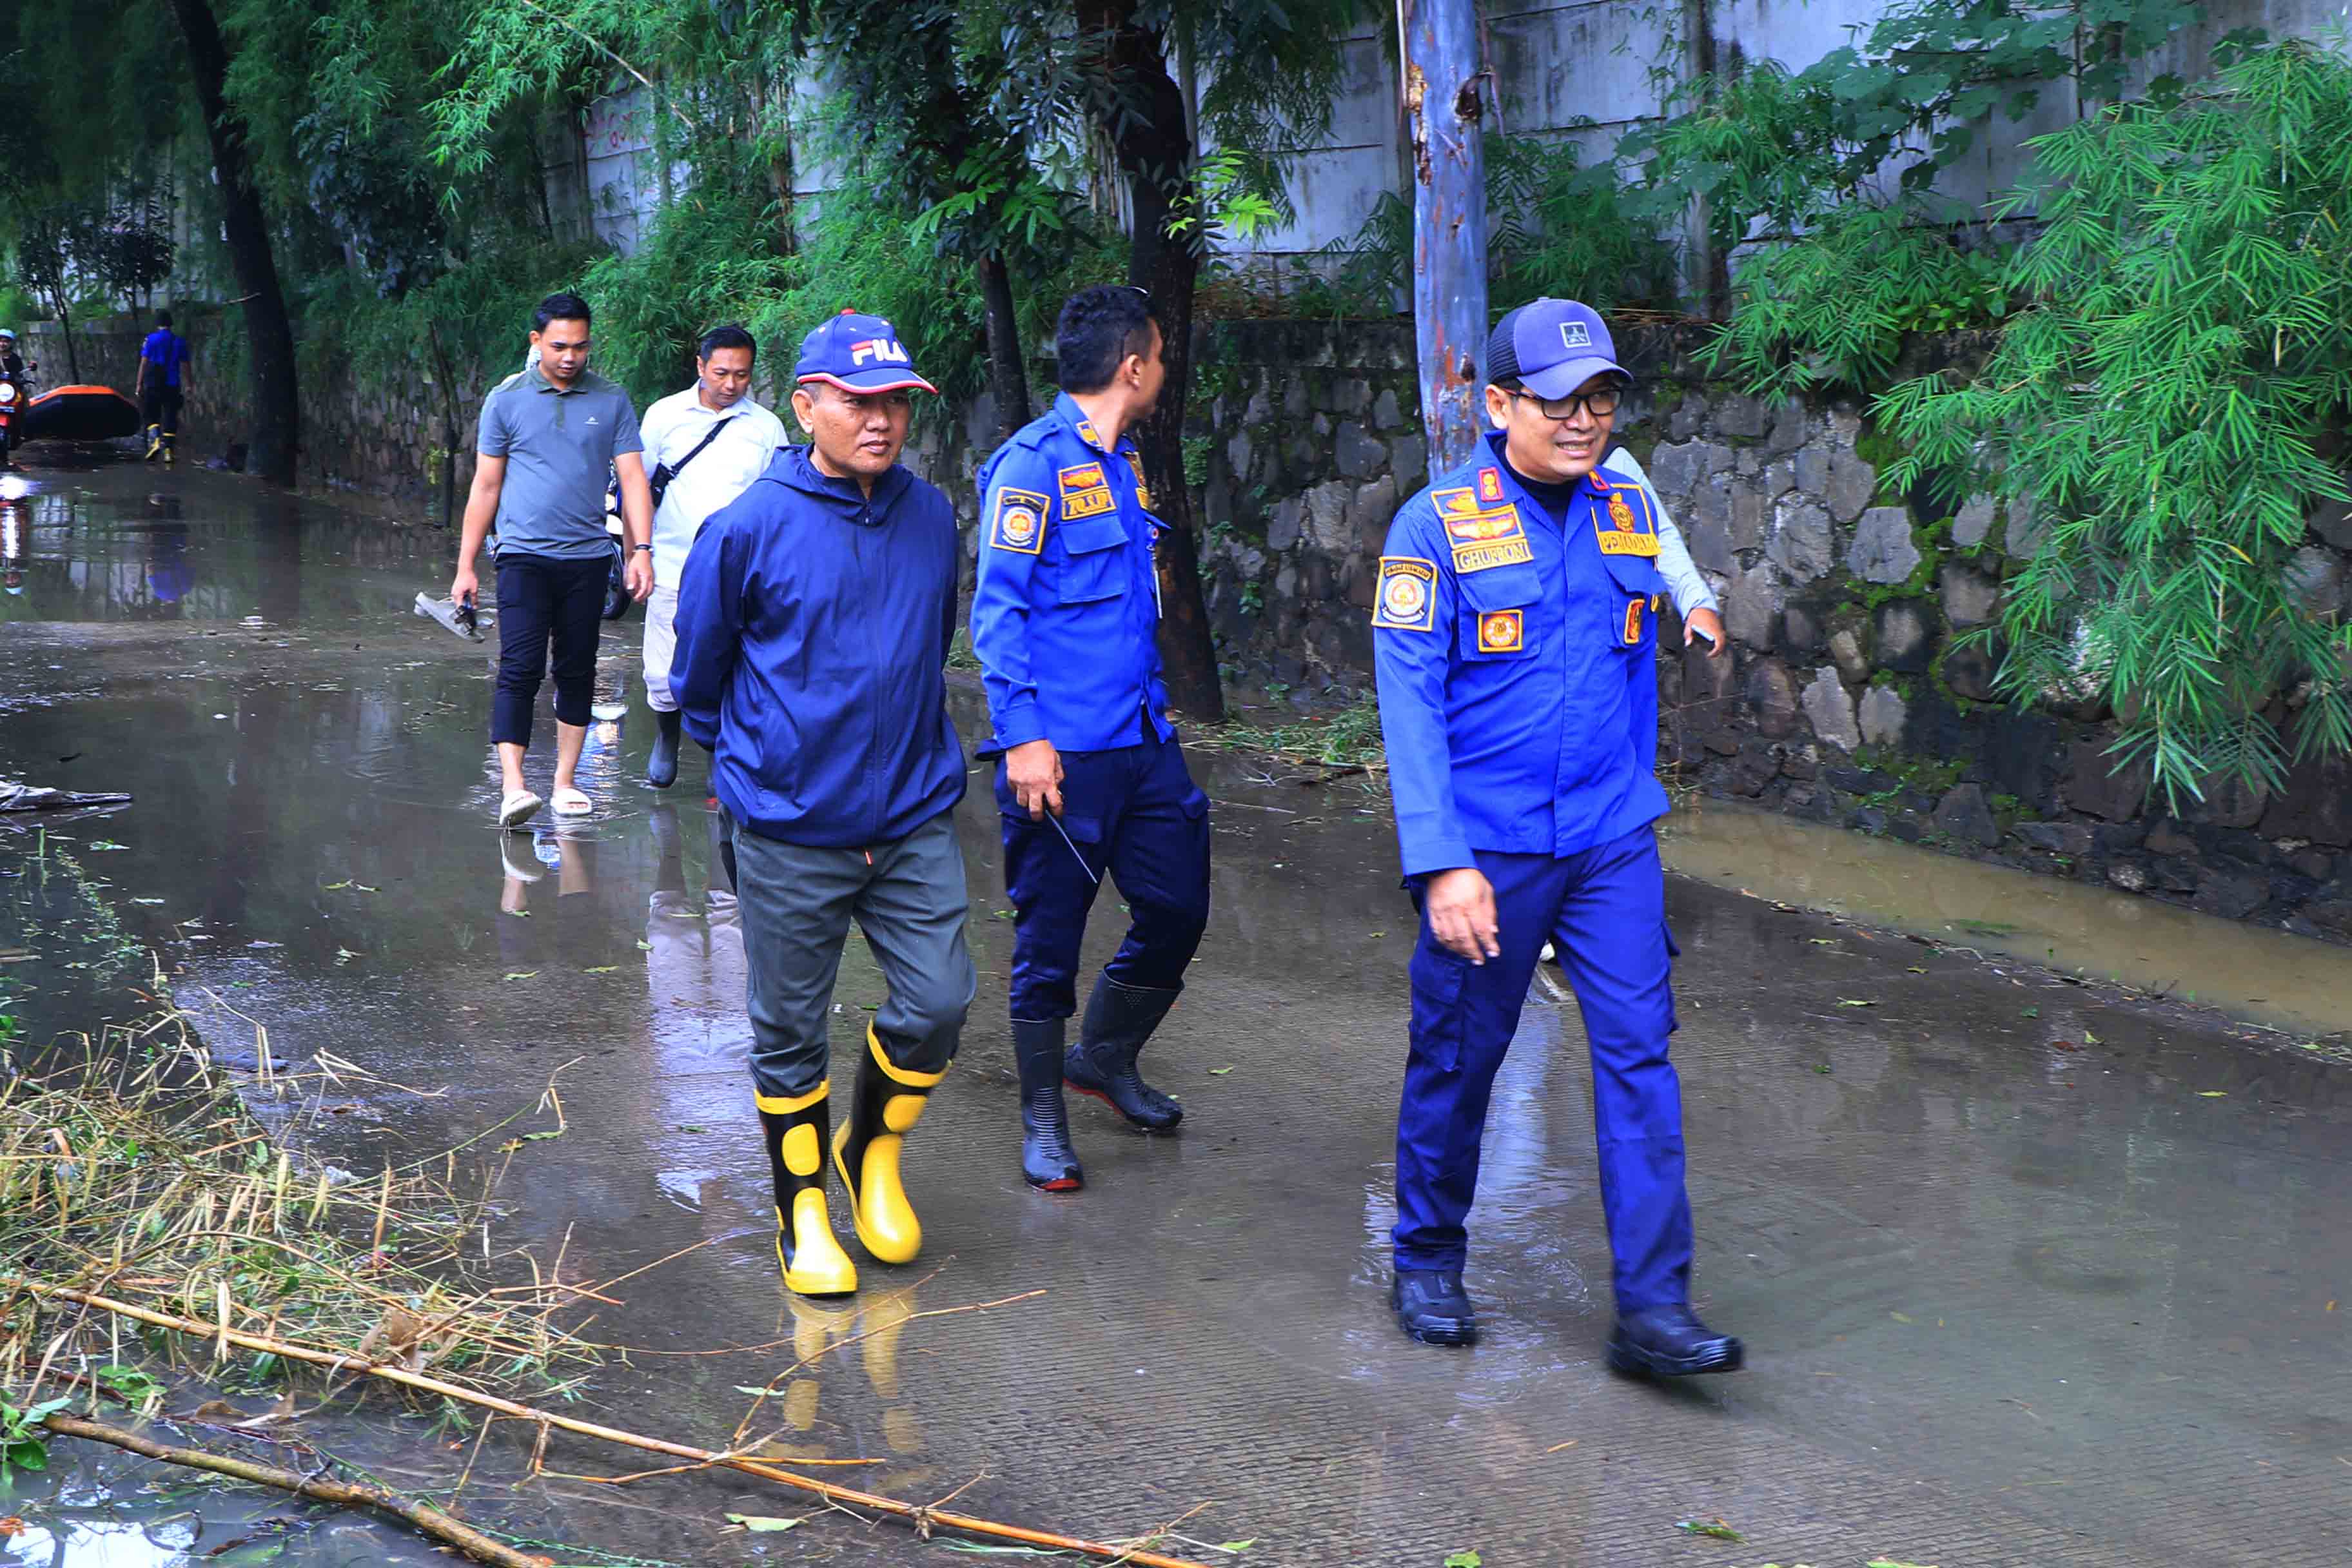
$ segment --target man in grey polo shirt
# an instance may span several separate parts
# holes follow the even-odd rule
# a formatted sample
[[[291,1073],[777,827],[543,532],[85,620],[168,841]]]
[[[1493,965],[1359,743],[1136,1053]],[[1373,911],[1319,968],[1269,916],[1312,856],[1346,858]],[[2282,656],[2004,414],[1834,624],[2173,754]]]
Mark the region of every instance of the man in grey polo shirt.
[[[559,816],[585,816],[594,805],[574,784],[574,772],[586,738],[610,548],[604,524],[607,471],[618,475],[626,552],[625,584],[640,602],[652,592],[651,504],[635,411],[619,385],[587,370],[592,310],[577,295],[558,292],[539,304],[530,340],[538,362],[494,388],[481,407],[476,472],[468,499],[451,599],[464,605],[477,596],[476,556],[495,520],[500,658],[490,728],[502,772],[501,826],[517,827],[535,815],[542,802],[524,785],[521,764],[530,739],[533,707],[551,643],[559,750],[549,804]]]

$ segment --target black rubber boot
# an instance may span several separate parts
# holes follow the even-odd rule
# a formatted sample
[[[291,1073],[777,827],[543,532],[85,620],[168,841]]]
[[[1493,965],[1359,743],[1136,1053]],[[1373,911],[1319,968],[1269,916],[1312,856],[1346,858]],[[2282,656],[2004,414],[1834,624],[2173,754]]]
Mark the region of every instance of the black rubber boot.
[[[646,779],[651,787],[666,790],[674,784],[677,776],[682,730],[682,717],[678,711],[655,710],[656,739],[646,764]]]
[[[1022,1163],[1024,1179],[1034,1187],[1049,1192],[1076,1192],[1083,1184],[1082,1170],[1069,1139],[1066,1108],[1062,1093],[1066,1019],[1026,1021],[1013,1020],[1013,1045],[1021,1086],[1023,1134]]]
[[[1392,1279],[1391,1306],[1401,1329],[1410,1337],[1423,1343],[1450,1346],[1473,1344],[1476,1337],[1475,1311],[1462,1284],[1461,1270],[1455,1269],[1397,1269]]]
[[[1621,1312],[1607,1352],[1610,1366],[1619,1373],[1656,1377],[1735,1372],[1744,1365],[1744,1348],[1738,1338],[1716,1333],[1698,1320],[1686,1304]]]
[[[1132,1125],[1145,1131],[1164,1131],[1177,1127],[1184,1114],[1179,1102],[1145,1084],[1137,1069],[1138,1054],[1176,1001],[1178,992],[1127,986],[1105,974],[1098,977],[1086,1013],[1080,1043],[1066,1053],[1063,1075],[1070,1087],[1108,1102]]]
[[[756,1096],[774,1185],[778,1230],[777,1251],[785,1287],[806,1297],[851,1294],[857,1286],[855,1268],[831,1231],[824,1195],[824,1154],[830,1121],[828,1089],[823,1085],[808,1096],[787,1099]]]

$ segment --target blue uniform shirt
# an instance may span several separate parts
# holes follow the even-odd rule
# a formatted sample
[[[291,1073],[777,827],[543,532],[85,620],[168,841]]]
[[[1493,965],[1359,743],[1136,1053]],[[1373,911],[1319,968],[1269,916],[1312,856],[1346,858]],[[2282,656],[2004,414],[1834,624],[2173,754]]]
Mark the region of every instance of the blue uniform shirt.
[[[1045,737],[1061,751],[1105,751],[1171,735],[1156,637],[1160,609],[1153,542],[1160,522],[1150,515],[1135,447],[1124,437],[1111,452],[1068,394],[1062,394],[1050,412],[1015,433],[981,468],[982,532],[971,616],[971,642],[982,667],[992,729],[983,756]]]
[[[1520,485],[1503,459],[1503,434],[1494,432],[1478,461],[1444,476],[1401,508],[1386,538],[1372,616],[1379,696],[1403,870],[1410,877],[1475,865],[1472,851],[1569,856],[1611,841],[1664,815],[1668,800],[1654,775],[1657,713],[1654,613],[1664,584],[1656,567],[1658,504],[1642,484],[1596,472],[1572,492],[1564,528]]]
[[[688,552],[679,584],[670,682],[688,733],[713,752],[713,790],[742,826],[762,836],[809,847],[866,847],[898,840],[961,800],[966,779],[961,747],[946,709],[944,670],[955,621],[959,551],[953,507],[943,492],[898,466],[877,479],[870,500],[854,481],[824,477],[802,447],[784,447],[742,495],[707,519]]]
[[[181,372],[189,356],[189,348],[185,341],[170,329],[159,327],[149,333],[142,346],[142,358],[155,368],[160,375],[160,385],[179,386],[181,380]]]

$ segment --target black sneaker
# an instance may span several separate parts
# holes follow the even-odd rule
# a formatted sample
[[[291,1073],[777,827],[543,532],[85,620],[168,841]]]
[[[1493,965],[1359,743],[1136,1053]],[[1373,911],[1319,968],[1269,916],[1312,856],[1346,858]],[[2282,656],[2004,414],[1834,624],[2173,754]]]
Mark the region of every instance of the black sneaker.
[[[1697,1319],[1687,1305],[1675,1305],[1620,1313],[1607,1352],[1611,1368],[1622,1374],[1658,1377],[1734,1372],[1744,1366],[1744,1347],[1738,1338],[1716,1333]]]
[[[1391,1288],[1391,1305],[1400,1327],[1409,1337],[1424,1343],[1453,1346],[1472,1344],[1477,1336],[1475,1310],[1462,1283],[1460,1269],[1396,1269]]]

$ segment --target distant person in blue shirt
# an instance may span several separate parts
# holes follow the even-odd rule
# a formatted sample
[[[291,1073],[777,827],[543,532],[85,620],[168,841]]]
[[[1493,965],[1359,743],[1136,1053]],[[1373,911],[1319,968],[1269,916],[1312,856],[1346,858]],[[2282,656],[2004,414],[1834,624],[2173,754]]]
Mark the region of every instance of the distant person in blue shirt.
[[[1676,1026],[1662,874],[1654,825],[1669,803],[1654,774],[1658,721],[1655,615],[1662,596],[1660,508],[1644,483],[1601,469],[1629,378],[1601,318],[1582,303],[1545,298],[1505,315],[1486,346],[1485,405],[1492,429],[1466,465],[1437,478],[1395,514],[1381,558],[1372,616],[1379,697],[1403,871],[1422,921],[1411,964],[1410,1041],[1399,1120],[1391,1306],[1404,1332],[1428,1344],[1468,1344],[1477,1331],[1462,1277],[1488,1100],[1546,942],[1553,943],[1577,997],[1591,1058],[1600,1193],[1613,1255],[1616,1325],[1607,1357],[1619,1372],[1675,1375],[1738,1369],[1743,1347],[1699,1321],[1689,1305],[1694,1230],[1685,1183],[1681,1091],[1667,1044]]]
[[[856,1289],[856,1269],[832,1233],[825,1197],[826,1154],[844,1184],[859,1243],[878,1262],[905,1265],[917,1256],[923,1236],[901,1179],[901,1149],[955,1053],[977,980],[964,934],[969,898],[952,812],[965,792],[965,760],[944,700],[961,559],[952,503],[898,462],[911,424],[911,391],[932,392],[887,320],[844,312],[803,341],[791,408],[812,445],[782,447],[745,492],[709,516],[691,542],[678,583],[669,685],[688,735],[713,752],[712,788],[732,819],[735,889],[745,956],[754,1089],[775,1192],[779,1258],[785,1287],[802,1296],[835,1296]],[[889,994],[863,1033],[849,1116],[836,1131],[829,1111],[830,1004],[845,942],[854,918],[886,979]]]
[[[1024,1180],[1043,1191],[1075,1191],[1083,1178],[1067,1133],[1063,1082],[1107,1101],[1132,1126],[1148,1132],[1173,1130],[1183,1110],[1139,1077],[1137,1057],[1175,1002],[1208,919],[1210,852],[1208,799],[1191,779],[1167,708],[1156,638],[1160,608],[1154,548],[1158,531],[1130,432],[1154,407],[1165,377],[1160,331],[1140,289],[1096,286],[1071,296],[1058,317],[1055,352],[1063,395],[988,459],[978,476],[983,501],[971,639],[983,669],[992,731],[981,754],[999,757],[996,780],[1008,893],[1015,908],[1010,1013],[1023,1098]],[[1064,1049],[1087,916],[1106,870],[1114,878],[1131,917],[1124,942],[1096,981],[1076,1046]]]
[[[190,353],[187,342],[173,330],[173,315],[167,310],[156,315],[156,327],[143,341],[133,392],[142,407],[149,443],[144,458],[172,464],[184,395],[184,374]]]

